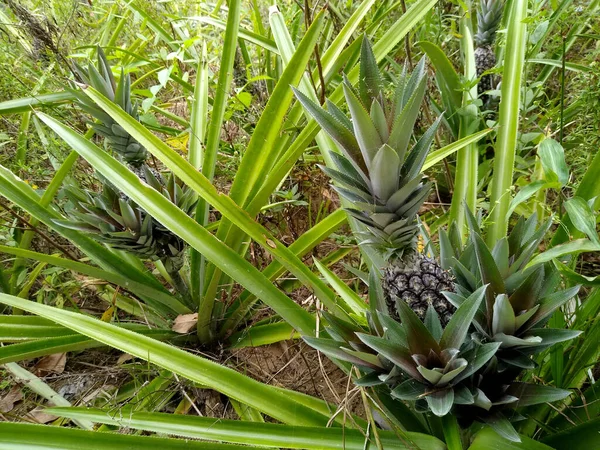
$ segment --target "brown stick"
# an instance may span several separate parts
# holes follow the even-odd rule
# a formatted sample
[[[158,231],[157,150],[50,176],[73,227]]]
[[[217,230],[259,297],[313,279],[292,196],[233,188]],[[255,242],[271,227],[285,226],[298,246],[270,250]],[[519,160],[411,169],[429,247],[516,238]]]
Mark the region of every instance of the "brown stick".
[[[410,48],[410,40],[409,33],[407,33],[405,37],[405,50],[407,57],[409,68],[412,72],[413,66],[413,65]],[[401,7],[404,15],[406,13],[407,9],[406,5],[405,0],[401,0]]]
[[[316,44],[314,51],[315,58],[317,66],[317,69],[321,86],[320,92],[317,91],[316,86],[313,81],[311,76],[309,76],[312,85],[315,92],[319,97],[320,105],[324,104],[326,99],[326,89],[320,54],[318,47]],[[310,27],[312,23],[311,11],[310,7],[309,0],[304,0],[305,24],[307,30]]]
[[[54,241],[46,234],[38,228],[32,224],[23,217],[16,212],[8,205],[2,200],[0,200],[0,206],[4,209],[11,215],[24,225],[39,235],[43,239],[51,245],[66,255],[70,260],[78,261],[77,257],[70,253],[70,251],[60,244]]]

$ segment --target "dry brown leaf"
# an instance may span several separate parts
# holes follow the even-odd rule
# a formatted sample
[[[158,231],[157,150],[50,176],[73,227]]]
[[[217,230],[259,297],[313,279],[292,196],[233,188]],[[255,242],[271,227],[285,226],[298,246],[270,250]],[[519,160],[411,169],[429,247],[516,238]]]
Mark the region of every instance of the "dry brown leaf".
[[[44,408],[38,406],[29,412],[26,416],[26,418],[36,423],[45,424],[58,419],[58,416],[51,415],[44,412]]]
[[[126,353],[124,353],[120,355],[117,361],[117,365],[120,365],[133,359],[135,358],[130,354]]]
[[[66,353],[58,353],[43,357],[34,367],[34,373],[39,376],[44,376],[52,373],[55,374],[59,374],[63,373],[65,368],[66,362]]]
[[[111,322],[112,319],[116,310],[115,306],[110,306],[102,315],[100,320],[104,322]]]
[[[112,393],[118,389],[113,385],[107,384],[95,389],[94,389],[88,394],[81,399],[81,401],[84,405],[90,403],[97,398],[101,398],[105,400],[112,397]]]
[[[198,320],[198,316],[197,312],[192,314],[188,314],[180,315],[175,319],[172,327],[172,331],[182,334],[186,334],[192,331],[196,327]]]
[[[0,413],[7,413],[11,411],[15,407],[13,406],[23,398],[20,386],[15,385],[4,397],[5,398],[0,399]]]

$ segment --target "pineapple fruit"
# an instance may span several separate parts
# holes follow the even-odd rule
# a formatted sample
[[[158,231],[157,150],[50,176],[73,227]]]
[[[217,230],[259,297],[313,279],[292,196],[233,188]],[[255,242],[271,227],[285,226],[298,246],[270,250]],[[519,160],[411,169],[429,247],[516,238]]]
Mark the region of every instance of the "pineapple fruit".
[[[496,64],[496,58],[493,45],[495,40],[495,35],[501,20],[503,11],[503,4],[501,0],[480,0],[479,7],[477,11],[477,31],[474,38],[476,46],[474,54],[477,74],[480,79],[478,86],[479,95],[483,93],[496,88],[496,83],[492,74],[483,74],[493,68]]]
[[[382,285],[389,314],[398,320],[398,302],[405,302],[423,320],[429,305],[433,307],[444,325],[448,322],[455,308],[440,292],[453,289],[450,275],[442,269],[435,260],[424,255],[417,250],[418,221],[417,213],[430,192],[430,183],[423,182],[421,170],[440,121],[439,118],[408,151],[412,131],[424,97],[426,86],[425,60],[421,60],[411,75],[403,73],[395,84],[391,101],[387,99],[384,83],[369,42],[365,38],[361,47],[360,67],[360,79],[357,90],[345,78],[342,84],[351,120],[334,104],[327,100],[327,110],[314,103],[299,91],[295,90],[296,96],[308,112],[339,145],[342,153],[331,153],[336,168],[321,167],[337,184],[334,188],[351,206],[346,209],[349,214],[364,226],[359,236],[360,244],[373,246],[382,254],[387,263],[383,269]]]

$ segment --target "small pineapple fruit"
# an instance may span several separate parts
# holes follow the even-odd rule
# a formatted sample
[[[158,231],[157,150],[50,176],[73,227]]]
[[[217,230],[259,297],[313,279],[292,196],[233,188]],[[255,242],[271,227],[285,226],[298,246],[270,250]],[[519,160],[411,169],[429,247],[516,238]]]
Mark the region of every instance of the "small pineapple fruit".
[[[418,230],[417,213],[430,192],[430,183],[424,183],[421,170],[440,121],[440,118],[430,127],[409,151],[408,147],[426,88],[426,74],[425,61],[421,60],[411,75],[403,73],[393,88],[393,99],[386,100],[383,80],[369,42],[364,38],[361,50],[360,67],[360,79],[357,90],[345,78],[343,88],[351,120],[332,102],[327,101],[327,111],[313,102],[306,96],[295,89],[296,97],[321,126],[340,146],[342,154],[331,153],[336,168],[321,168],[338,184],[334,188],[350,205],[347,209],[348,214],[365,226],[359,237],[361,244],[375,247],[388,262],[383,271],[382,285],[390,315],[398,319],[398,302],[406,302],[423,321],[429,305],[433,306],[445,326],[455,309],[440,292],[453,290],[450,275],[441,269],[437,262],[419,252],[416,247]]]
[[[479,95],[497,87],[492,74],[482,75],[487,71],[493,68],[496,64],[496,58],[493,46],[496,32],[498,28],[503,11],[503,4],[501,0],[480,0],[479,7],[477,13],[477,32],[475,35],[475,42],[476,46],[475,53],[475,60],[477,75],[480,79],[478,86]]]

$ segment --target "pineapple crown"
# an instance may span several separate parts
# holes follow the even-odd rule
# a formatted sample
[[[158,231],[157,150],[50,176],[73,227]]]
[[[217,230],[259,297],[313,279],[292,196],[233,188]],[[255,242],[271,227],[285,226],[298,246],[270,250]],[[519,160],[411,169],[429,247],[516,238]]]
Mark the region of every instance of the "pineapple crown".
[[[475,42],[477,46],[491,45],[495,39],[495,35],[501,20],[503,12],[503,4],[502,0],[480,0],[477,12],[477,31],[474,37]]]
[[[423,101],[426,87],[426,74],[425,59],[421,60],[409,77],[405,70],[391,87],[394,92],[390,100],[386,99],[383,79],[369,41],[364,37],[361,48],[359,81],[357,89],[344,77],[343,88],[350,119],[332,102],[327,100],[325,109],[312,101],[303,93],[294,88],[295,95],[307,111],[339,145],[342,154],[331,153],[335,168],[321,167],[338,185],[333,187],[351,206],[346,209],[350,215],[366,226],[366,231],[361,234],[362,244],[375,246],[387,259],[400,257],[406,249],[415,250],[417,230],[417,213],[430,191],[430,183],[423,183],[421,171],[441,118],[429,128],[409,151],[412,132]]]
[[[456,306],[462,304],[466,298],[482,286],[487,285],[485,293],[486,300],[476,315],[473,324],[476,331],[475,337],[480,340],[499,343],[498,361],[501,367],[534,368],[534,363],[529,356],[548,348],[552,344],[576,337],[580,332],[572,330],[559,330],[543,328],[554,311],[577,294],[579,286],[556,292],[560,278],[556,270],[549,265],[534,263],[533,256],[552,223],[550,219],[538,227],[536,214],[526,219],[521,216],[509,236],[499,240],[491,250],[485,243],[477,220],[468,208],[466,212],[471,233],[468,242],[463,246],[457,228],[452,226],[448,232],[440,230],[440,258],[442,267],[454,273],[457,293],[448,293],[447,298]]]
[[[145,148],[88,97],[75,87],[72,91],[82,109],[97,120],[91,125],[95,132],[106,139],[115,153],[126,163],[135,167],[140,167],[150,155]],[[83,82],[93,87],[110,100],[114,102],[132,117],[138,120],[137,104],[132,104],[131,97],[131,82],[129,74],[125,74],[122,68],[118,84],[115,80],[109,63],[101,47],[97,46],[98,68],[91,64],[85,69],[74,62],[75,71]]]

